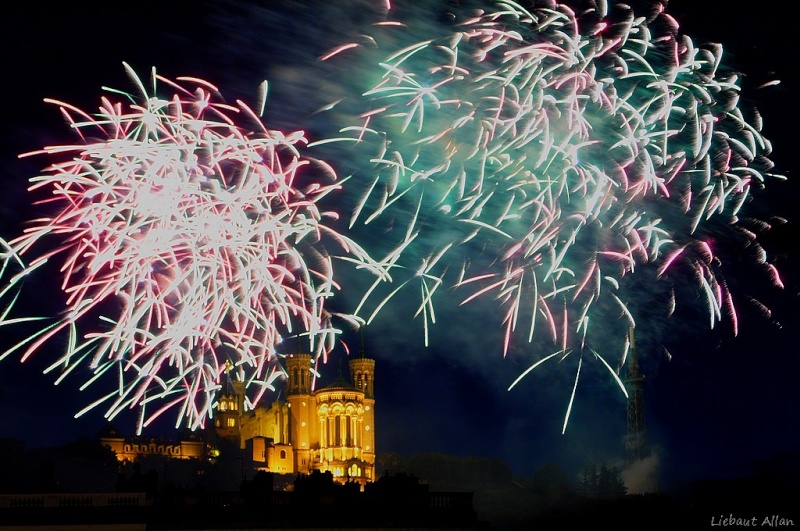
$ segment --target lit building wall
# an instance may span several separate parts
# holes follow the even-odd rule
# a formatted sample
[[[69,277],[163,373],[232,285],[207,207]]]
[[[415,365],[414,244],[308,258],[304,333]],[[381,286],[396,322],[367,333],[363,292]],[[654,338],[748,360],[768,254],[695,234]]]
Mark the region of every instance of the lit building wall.
[[[118,461],[134,461],[140,457],[156,455],[179,459],[202,459],[206,457],[206,448],[204,442],[197,440],[163,441],[152,438],[148,439],[137,437],[115,437],[101,436],[99,439],[101,443],[115,452]]]
[[[289,444],[289,434],[288,430],[289,420],[289,408],[288,404],[280,402],[274,402],[267,407],[261,407],[246,413],[239,418],[240,444],[241,449],[245,447],[244,442],[255,437],[264,437],[270,439],[277,444]]]
[[[267,447],[267,457],[269,471],[280,474],[290,474],[295,472],[294,459],[294,454],[292,446],[287,444],[276,444]]]

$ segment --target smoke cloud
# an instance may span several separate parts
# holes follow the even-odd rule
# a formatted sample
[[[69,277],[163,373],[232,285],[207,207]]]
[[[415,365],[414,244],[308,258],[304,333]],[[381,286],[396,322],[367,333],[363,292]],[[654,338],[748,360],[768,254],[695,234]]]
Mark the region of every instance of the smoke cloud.
[[[621,472],[621,476],[627,488],[628,494],[644,494],[657,492],[659,488],[659,481],[660,459],[658,453],[653,452],[650,456],[635,461],[626,466]]]

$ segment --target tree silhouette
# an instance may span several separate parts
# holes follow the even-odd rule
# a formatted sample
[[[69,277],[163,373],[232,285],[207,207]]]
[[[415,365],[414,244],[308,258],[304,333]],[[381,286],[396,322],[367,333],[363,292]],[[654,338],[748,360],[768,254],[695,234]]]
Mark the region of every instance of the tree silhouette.
[[[592,463],[584,468],[578,489],[579,493],[588,498],[612,499],[622,497],[627,494],[627,489],[621,477],[621,471],[617,466],[609,467],[604,463],[600,464],[599,470],[596,464]]]

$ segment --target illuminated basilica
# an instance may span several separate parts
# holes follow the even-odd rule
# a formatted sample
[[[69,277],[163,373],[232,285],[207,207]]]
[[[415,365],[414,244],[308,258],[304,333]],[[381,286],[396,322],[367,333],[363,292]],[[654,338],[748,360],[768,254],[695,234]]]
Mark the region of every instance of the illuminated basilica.
[[[350,381],[341,376],[329,385],[312,391],[311,356],[307,354],[293,354],[284,359],[288,376],[284,399],[244,412],[244,390],[242,382],[232,381],[220,398],[217,413],[214,420],[216,433],[223,438],[238,442],[246,463],[252,465],[253,469],[283,474],[309,474],[315,470],[331,472],[337,481],[373,482],[375,472],[374,395],[374,378],[375,360],[364,357],[354,358],[349,361]]]
[[[374,384],[375,360],[362,356],[349,360],[349,380],[341,375],[329,385],[312,391],[312,359],[310,354],[291,354],[285,358],[286,386],[281,399],[246,411],[243,381],[230,381],[229,372],[213,419],[214,427],[204,437],[194,434],[175,443],[153,439],[124,437],[110,429],[100,437],[101,442],[114,450],[119,461],[134,460],[139,457],[152,454],[181,459],[201,459],[211,457],[223,447],[240,449],[243,469],[281,474],[309,474],[315,471],[330,472],[337,482],[357,482],[363,485],[375,479]]]

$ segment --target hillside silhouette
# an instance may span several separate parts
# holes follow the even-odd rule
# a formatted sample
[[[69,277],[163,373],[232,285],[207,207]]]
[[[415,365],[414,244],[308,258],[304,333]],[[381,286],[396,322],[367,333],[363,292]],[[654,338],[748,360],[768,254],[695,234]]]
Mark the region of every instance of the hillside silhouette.
[[[405,456],[391,452],[378,457],[380,476],[362,490],[357,483],[336,483],[330,473],[287,475],[245,471],[235,455],[214,460],[178,460],[155,455],[129,462],[118,462],[114,453],[94,439],[85,436],[53,448],[28,448],[18,439],[0,439],[0,521],[22,524],[86,523],[93,518],[147,519],[149,529],[232,529],[268,525],[312,529],[323,525],[424,528],[509,530],[527,528],[548,529],[609,523],[617,529],[637,529],[656,518],[661,526],[707,527],[712,520],[734,516],[760,519],[773,517],[800,524],[796,501],[800,492],[800,454],[786,453],[752,466],[749,470],[726,477],[692,482],[667,491],[630,494],[622,482],[619,469],[605,463],[587,463],[580,477],[571,477],[556,463],[545,463],[529,477],[515,476],[509,465],[500,459],[430,453]],[[133,504],[127,508],[89,508],[101,494]],[[63,505],[59,510],[46,508],[50,498]]]

